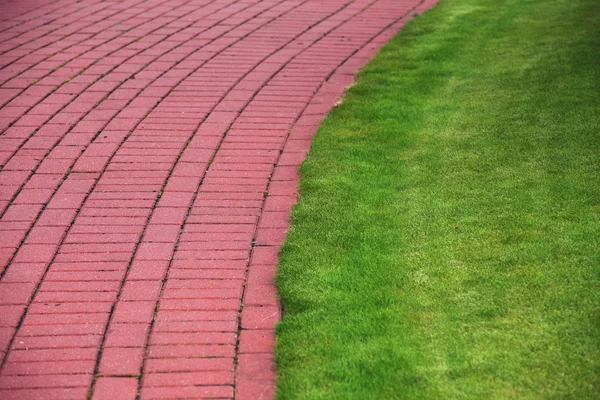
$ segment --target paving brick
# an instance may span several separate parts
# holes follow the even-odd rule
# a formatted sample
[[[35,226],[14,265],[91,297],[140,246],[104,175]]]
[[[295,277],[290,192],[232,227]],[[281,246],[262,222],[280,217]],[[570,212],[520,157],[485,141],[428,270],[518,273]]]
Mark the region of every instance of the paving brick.
[[[44,280],[40,288],[40,292],[117,292],[121,286],[121,282],[117,280],[106,280],[98,281],[94,280],[88,281],[59,280],[55,281]],[[115,269],[108,269],[108,271],[120,271],[124,273],[123,268],[119,268],[115,265],[111,263],[94,263],[90,266],[89,263],[65,264],[54,263],[50,269],[51,272],[76,273],[83,271],[86,272],[95,272],[99,269],[111,267],[115,267]],[[57,277],[60,275],[53,275]]]
[[[95,360],[97,356],[97,348],[71,348],[69,349],[28,349],[11,351],[8,360],[9,363],[28,362],[63,361],[78,361]]]
[[[141,394],[143,399],[215,399],[220,399],[233,398],[233,387],[229,386],[178,386],[174,387],[157,387],[143,388]]]
[[[248,284],[245,292],[244,299],[244,304],[251,306],[277,306],[279,303],[276,287],[274,285],[256,284],[255,285],[253,281],[252,284]]]
[[[258,329],[256,330],[242,330],[240,334],[239,345],[239,351],[241,354],[250,353],[259,353],[270,354],[274,347],[275,339],[273,330]]]
[[[94,389],[92,400],[133,400],[136,398],[138,385],[138,379],[130,377],[99,377],[96,382]]]
[[[171,269],[236,269],[245,270],[247,267],[247,259],[174,259],[171,263]]]
[[[6,363],[3,369],[3,376],[10,376],[17,375],[21,376],[42,375],[87,374],[91,374],[94,371],[95,361],[56,361],[27,363]]]
[[[92,271],[56,271],[53,269],[47,273],[44,282],[75,282],[75,284],[83,282],[103,282],[105,281],[109,282],[120,281],[124,275],[124,271],[116,270],[102,271],[104,270]]]
[[[277,264],[256,264],[253,263],[249,266],[247,282],[249,288],[255,285],[274,285],[275,283],[274,277],[277,271]]]
[[[238,324],[237,321],[156,321],[153,329],[155,333],[164,332],[186,332],[190,333],[209,332],[236,332],[238,328]]]
[[[214,311],[228,310],[237,311],[240,303],[239,299],[162,299],[160,303],[160,311],[166,310],[197,311],[203,310]]]
[[[134,347],[143,348],[145,345],[149,328],[149,324],[143,323],[111,323],[108,327],[104,344],[105,347]]]
[[[49,227],[37,226],[30,231],[25,243],[30,244],[51,244],[58,245],[66,230],[64,226]]]
[[[56,303],[69,302],[114,302],[116,298],[116,292],[94,292],[84,291],[78,292],[74,291],[48,292],[43,292],[41,291],[36,294],[35,300],[39,302],[52,302]]]
[[[317,127],[353,80],[354,74],[410,17],[413,6],[420,13],[435,3],[431,0],[418,5],[418,0],[316,3],[291,1],[230,4],[224,0],[205,2],[106,2],[83,0],[79,8],[51,3],[1,6],[13,50],[5,49],[0,104],[1,151],[0,220],[0,267],[5,271],[0,287],[0,357],[9,349],[0,379],[0,398],[84,399],[93,384],[92,399],[136,399],[144,347],[148,345],[147,370],[141,380],[140,398],[234,398],[243,399],[273,399],[275,374],[272,369],[273,327],[280,317],[273,277],[280,244],[285,240],[289,213],[298,196],[298,165],[304,160]],[[242,302],[241,337],[236,339]],[[233,363],[239,343],[237,378]],[[351,38],[340,45],[340,36]]]
[[[140,373],[144,354],[144,347],[126,348],[111,347],[103,349],[100,361],[99,370],[100,375],[113,376],[136,375]]]
[[[61,318],[55,323],[37,324],[37,322],[50,322],[46,319],[40,320],[37,321],[28,317],[24,322],[19,331],[19,336],[43,336],[50,335],[54,336],[65,335],[100,335],[104,332],[106,316],[102,316],[101,314],[96,314],[93,322],[82,322],[85,321],[90,321],[82,319],[79,323],[79,319]],[[65,324],[60,323],[64,320]]]
[[[199,386],[208,385],[233,385],[234,381],[234,376],[233,371],[204,371],[202,372],[161,373],[154,373],[146,374],[143,379],[143,386],[147,387]]]
[[[8,350],[9,345],[16,331],[16,328],[12,327],[0,327],[0,351],[4,353],[6,353]]]
[[[236,345],[236,335],[233,333],[217,333],[195,332],[188,333],[170,332],[162,333],[156,332],[151,335],[150,342],[151,345],[160,345],[179,344],[183,345],[194,344],[202,345],[206,344],[211,345]]]
[[[3,282],[8,283],[38,283],[46,270],[47,266],[47,263],[15,263],[13,262],[7,270],[3,278]]]
[[[29,282],[13,283],[6,283],[2,282],[0,285],[0,305],[12,305],[27,304],[32,295],[35,288],[34,284]]]
[[[161,281],[156,280],[154,281],[132,281],[126,282],[122,290],[120,299],[123,301],[131,301],[156,300],[160,292],[162,285]]]
[[[260,246],[275,246],[278,248],[282,245],[285,240],[287,232],[287,228],[262,228],[258,230],[256,238],[255,243]]]
[[[245,378],[241,378],[236,381],[235,398],[241,400],[270,399],[275,398],[275,383],[267,381],[256,381]]]
[[[143,243],[139,246],[135,256],[135,261],[156,261],[167,260],[171,259],[171,258],[175,244],[173,243],[158,243]]]
[[[151,242],[164,242],[175,243],[180,232],[180,224],[150,224],[147,228],[144,237],[144,241]],[[164,195],[161,199],[161,203],[165,198]]]
[[[156,304],[154,301],[135,301],[129,302],[121,301],[116,304],[114,312],[113,311],[112,321],[116,323],[148,323],[152,320]]]
[[[57,250],[57,245],[53,244],[24,244],[19,250],[14,258],[14,262],[25,263],[45,263],[50,262],[53,258]]]
[[[244,307],[242,314],[242,329],[273,329],[274,325],[280,320],[280,311],[278,307],[272,306],[268,306],[264,307]]]
[[[30,349],[71,348],[77,348],[96,347],[101,343],[102,337],[99,335],[81,335],[59,336],[47,336],[27,337],[21,336],[17,334],[11,348],[16,349]]]
[[[16,327],[21,319],[22,316],[25,310],[26,305],[0,305],[0,327]]]
[[[148,349],[148,358],[156,358],[160,359],[167,358],[206,357],[233,358],[235,355],[235,346],[229,345],[178,345],[150,345]]]
[[[86,398],[89,389],[86,387],[79,387],[77,388],[58,388],[18,389],[10,389],[0,390],[0,397],[4,400],[42,399],[63,400],[80,400]]]
[[[63,228],[69,225],[75,216],[77,211],[73,209],[45,209],[42,213],[38,221],[37,225],[41,227],[42,226],[51,226]]]
[[[67,314],[27,314],[23,322],[24,324],[33,325],[53,325],[86,324],[99,324],[106,323],[109,315],[108,313],[81,313],[79,314],[73,313]]]
[[[201,270],[179,269],[172,269],[169,274],[169,279],[229,279],[233,280],[236,279],[242,280],[244,277],[244,271],[236,269],[213,269]],[[220,251],[223,253],[233,254],[231,252]],[[237,257],[237,252],[232,255]],[[226,255],[222,256],[226,258]],[[213,259],[212,257],[208,259]]]
[[[272,354],[266,353],[259,353],[255,354],[249,353],[244,354],[240,354],[238,358],[237,375],[240,379],[246,379],[254,381],[274,381],[275,377],[275,366]]]
[[[265,265],[276,265],[278,262],[278,255],[279,249],[274,246],[264,246],[260,247],[254,247],[251,260],[252,264]]]
[[[30,376],[8,376],[0,382],[0,390],[13,389],[20,389],[29,387],[48,388],[87,387],[91,384],[92,378],[92,374],[72,374],[68,375],[52,375]]]
[[[129,273],[129,280],[157,280],[161,281],[164,277],[166,273],[169,263],[167,260],[156,260],[148,261],[134,260],[131,266]]]
[[[38,302],[34,301],[29,307],[28,312],[30,314],[51,314],[92,313],[104,313],[108,314],[111,310],[112,306],[112,302],[86,302],[56,303]]]
[[[147,359],[145,367],[145,371],[149,373],[158,372],[178,372],[211,371],[233,371],[234,366],[232,358],[175,358],[173,359]]]
[[[204,289],[167,289],[163,291],[162,297],[163,301],[167,299],[238,299],[241,297],[242,291],[241,287],[237,288],[222,288],[210,289],[212,288]]]

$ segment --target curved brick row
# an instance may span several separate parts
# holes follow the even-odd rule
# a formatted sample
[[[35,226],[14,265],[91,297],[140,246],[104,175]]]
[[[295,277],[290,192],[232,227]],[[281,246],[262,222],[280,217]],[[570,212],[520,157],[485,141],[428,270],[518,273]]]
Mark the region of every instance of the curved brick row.
[[[273,328],[281,315],[273,282],[279,247],[285,237],[290,209],[296,200],[297,168],[304,158],[316,128],[353,79],[355,72],[415,13],[430,7],[434,0],[156,0],[28,2],[0,1],[0,363],[0,399],[124,399],[213,398],[266,399],[274,397]]]

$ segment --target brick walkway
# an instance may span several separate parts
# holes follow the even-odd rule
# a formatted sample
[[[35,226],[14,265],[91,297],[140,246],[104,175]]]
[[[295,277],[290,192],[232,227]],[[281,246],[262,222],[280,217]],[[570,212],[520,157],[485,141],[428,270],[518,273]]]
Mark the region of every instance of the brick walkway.
[[[279,247],[285,236],[290,208],[296,199],[297,170],[318,124],[353,79],[353,74],[391,37],[415,10],[420,12],[432,4],[418,0],[58,0],[2,0],[0,8],[0,399],[109,399],[208,398],[269,399],[274,395],[274,375],[272,363],[273,327],[280,315],[273,279]]]

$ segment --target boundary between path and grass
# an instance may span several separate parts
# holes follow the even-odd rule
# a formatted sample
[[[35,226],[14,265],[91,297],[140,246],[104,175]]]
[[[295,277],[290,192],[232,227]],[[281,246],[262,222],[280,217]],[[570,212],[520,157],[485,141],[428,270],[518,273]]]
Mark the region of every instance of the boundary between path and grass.
[[[432,10],[410,22],[361,73],[340,106],[325,120],[315,138],[309,157],[301,169],[301,197],[292,214],[292,225],[282,252],[277,280],[284,312],[277,333],[278,398],[285,399],[480,399],[600,398],[600,133],[600,4],[593,0],[551,0],[544,2],[509,0],[444,0]]]

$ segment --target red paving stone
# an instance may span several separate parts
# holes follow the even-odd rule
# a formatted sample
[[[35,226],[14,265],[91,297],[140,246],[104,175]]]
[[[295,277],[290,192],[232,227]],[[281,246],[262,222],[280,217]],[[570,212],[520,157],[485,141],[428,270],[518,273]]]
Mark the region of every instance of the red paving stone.
[[[63,0],[51,2],[36,0],[1,0],[0,5],[0,300],[0,398],[7,399],[133,399],[209,398],[268,399],[274,396],[273,328],[281,316],[273,280],[279,246],[285,238],[289,212],[296,199],[299,163],[304,159],[317,126],[353,80],[354,75],[411,16],[432,6],[435,0]]]

